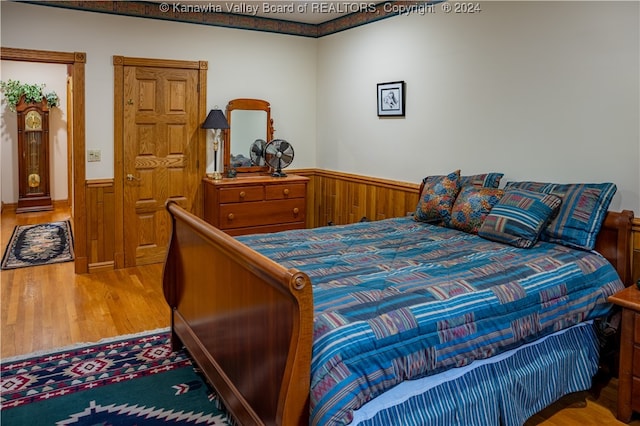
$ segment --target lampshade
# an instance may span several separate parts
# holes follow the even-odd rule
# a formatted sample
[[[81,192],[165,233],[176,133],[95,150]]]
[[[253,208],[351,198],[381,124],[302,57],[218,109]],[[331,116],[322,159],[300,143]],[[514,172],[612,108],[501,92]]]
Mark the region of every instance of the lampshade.
[[[207,129],[228,129],[229,125],[223,113],[220,109],[212,109],[209,113],[205,121],[202,125],[202,128]]]

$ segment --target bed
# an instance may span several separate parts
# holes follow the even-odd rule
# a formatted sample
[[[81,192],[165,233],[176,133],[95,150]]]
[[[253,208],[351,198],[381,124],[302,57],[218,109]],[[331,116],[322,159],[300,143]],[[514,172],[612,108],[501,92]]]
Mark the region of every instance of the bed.
[[[549,241],[538,241],[526,248],[493,240],[490,231],[462,230],[466,224],[456,227],[416,220],[416,215],[347,225],[232,238],[169,201],[167,205],[174,226],[164,273],[164,293],[172,312],[172,345],[187,348],[233,417],[242,425],[363,424],[461,424],[480,415],[489,423],[522,424],[523,420],[568,392],[589,388],[599,360],[593,321],[610,313],[607,297],[630,283],[630,239],[632,211],[607,212],[606,205],[593,239],[594,250],[582,250]],[[494,199],[481,218],[489,224],[494,207],[516,192],[557,193],[559,187],[527,182],[496,190],[469,190],[468,203],[457,209],[458,220],[478,194]],[[420,190],[423,213],[430,188],[445,193],[448,185],[425,179]],[[454,215],[463,190],[458,172],[452,198],[445,210]],[[526,391],[532,380],[547,391]],[[513,399],[526,401],[514,407]]]

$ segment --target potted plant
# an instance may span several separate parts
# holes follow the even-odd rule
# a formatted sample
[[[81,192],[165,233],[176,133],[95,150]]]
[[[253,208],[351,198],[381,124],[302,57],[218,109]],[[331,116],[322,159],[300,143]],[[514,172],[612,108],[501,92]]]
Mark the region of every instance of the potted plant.
[[[44,97],[45,98],[49,107],[57,107],[59,104],[59,100],[58,96],[54,91],[48,92],[44,92],[45,84],[24,84],[19,81],[10,79],[6,82],[0,80],[0,91],[3,92],[10,111],[16,112],[16,107],[20,101],[21,97],[24,96],[26,103],[40,103]]]

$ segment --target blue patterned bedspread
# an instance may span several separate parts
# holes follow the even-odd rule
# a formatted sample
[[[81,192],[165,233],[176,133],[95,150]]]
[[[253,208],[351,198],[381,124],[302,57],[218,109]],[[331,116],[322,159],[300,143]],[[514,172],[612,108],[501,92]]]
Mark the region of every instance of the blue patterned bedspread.
[[[241,241],[282,265],[306,272],[312,279],[315,311],[313,356],[311,370],[311,425],[349,424],[353,410],[402,381],[469,364],[476,359],[486,358],[566,327],[606,314],[610,307],[606,297],[623,288],[615,269],[600,255],[543,242],[530,249],[521,249],[489,241],[467,233],[417,222],[407,217],[350,225],[238,237]]]

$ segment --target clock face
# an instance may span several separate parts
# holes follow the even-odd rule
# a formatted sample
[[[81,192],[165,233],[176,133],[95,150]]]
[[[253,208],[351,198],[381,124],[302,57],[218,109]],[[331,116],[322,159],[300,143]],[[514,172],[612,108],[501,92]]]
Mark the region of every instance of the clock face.
[[[40,177],[37,173],[33,173],[28,176],[28,184],[30,188],[36,188],[40,186]]]
[[[31,110],[27,113],[25,117],[25,131],[31,131],[42,130],[42,118],[40,114],[36,111]]]

